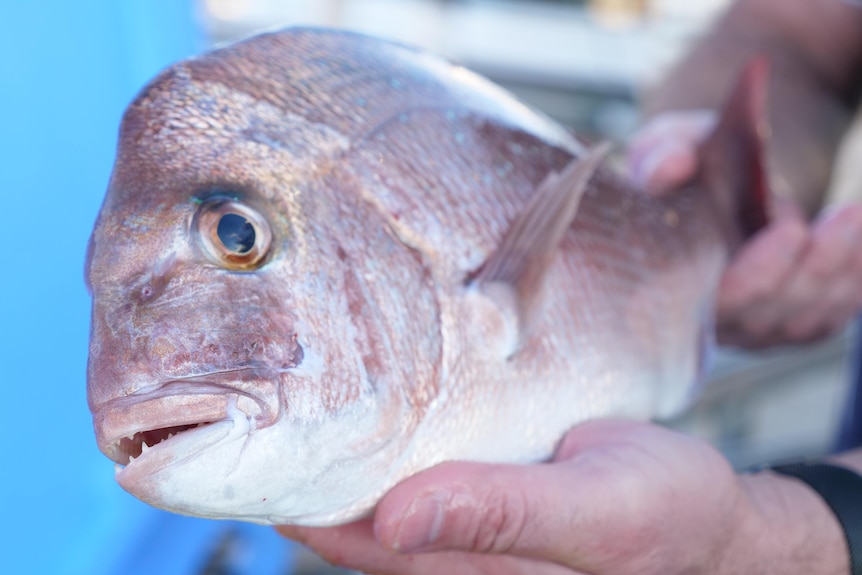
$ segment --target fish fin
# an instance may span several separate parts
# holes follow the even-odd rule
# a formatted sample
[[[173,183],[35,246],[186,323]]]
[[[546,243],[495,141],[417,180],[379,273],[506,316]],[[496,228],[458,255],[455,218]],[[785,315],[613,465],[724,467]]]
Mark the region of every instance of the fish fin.
[[[590,150],[585,156],[570,161],[561,172],[549,173],[536,189],[522,213],[514,220],[498,247],[471,277],[469,282],[480,288],[485,295],[497,301],[502,308],[514,308],[522,336],[527,319],[558,245],[575,218],[580,201],[588,187],[589,182],[611,149],[610,143],[604,143]]]
[[[756,57],[747,64],[721,113],[717,126],[698,150],[701,168],[700,182],[709,190],[725,219],[726,232],[730,242],[737,245],[767,225],[769,221],[770,195],[767,159],[767,145],[770,131],[766,105],[769,64],[765,57]]]

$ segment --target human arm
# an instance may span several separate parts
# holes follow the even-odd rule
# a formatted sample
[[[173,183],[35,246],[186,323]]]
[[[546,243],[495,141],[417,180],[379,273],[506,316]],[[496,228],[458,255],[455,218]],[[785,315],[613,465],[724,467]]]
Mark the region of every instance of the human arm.
[[[841,529],[828,507],[811,489],[797,480],[766,472],[750,475],[735,475],[726,461],[705,442],[653,425],[620,421],[600,421],[577,426],[563,441],[553,462],[535,465],[495,465],[459,462],[443,464],[400,483],[381,500],[373,519],[337,528],[282,528],[283,533],[304,542],[335,563],[371,573],[420,575],[434,573],[513,574],[528,573],[612,575],[736,574],[843,575],[849,572],[848,554]],[[862,469],[862,455],[850,453],[845,462]],[[420,546],[432,534],[432,542]]]

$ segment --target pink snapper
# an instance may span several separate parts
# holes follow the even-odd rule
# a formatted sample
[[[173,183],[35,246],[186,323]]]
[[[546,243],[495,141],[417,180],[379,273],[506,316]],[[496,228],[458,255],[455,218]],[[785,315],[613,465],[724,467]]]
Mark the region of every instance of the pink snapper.
[[[333,525],[362,517],[398,481],[445,460],[532,462],[549,458],[562,435],[577,423],[609,416],[645,419],[670,415],[686,404],[702,374],[719,278],[731,249],[765,222],[761,150],[763,65],[752,66],[703,152],[706,170],[697,182],[663,200],[650,199],[602,164],[608,146],[588,149],[564,129],[473,73],[411,48],[351,33],[297,28],[253,38],[171,66],[144,88],[124,114],[115,169],[88,248],[87,281],[94,299],[87,390],[99,447],[114,462],[120,486],[152,505],[185,514],[272,524]]]

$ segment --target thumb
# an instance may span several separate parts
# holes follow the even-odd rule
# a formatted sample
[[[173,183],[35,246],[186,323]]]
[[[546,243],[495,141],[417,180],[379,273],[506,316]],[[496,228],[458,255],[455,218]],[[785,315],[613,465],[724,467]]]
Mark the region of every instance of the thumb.
[[[526,548],[535,544],[532,534],[528,531],[533,520],[544,515],[543,503],[527,496],[522,486],[530,484],[537,494],[546,492],[549,480],[537,465],[530,468],[462,462],[454,462],[440,465],[395,487],[379,505],[375,518],[375,534],[382,545],[401,552],[411,552],[445,549],[498,553],[513,551],[515,547]]]
[[[717,123],[717,116],[714,111],[700,110],[666,112],[651,119],[629,142],[627,157],[629,170],[633,183],[651,195],[661,196],[679,188],[695,177],[698,169],[698,148]]]
[[[608,538],[606,529],[624,518],[629,522],[634,518],[649,520],[653,516],[645,509],[636,509],[630,498],[620,495],[637,493],[639,489],[633,473],[617,473],[619,462],[615,457],[606,457],[591,445],[594,441],[582,432],[578,436],[578,446],[570,441],[560,449],[567,452],[564,459],[553,463],[533,465],[503,465],[462,462],[445,463],[406,480],[391,490],[378,505],[374,526],[375,536],[384,547],[403,553],[440,550],[456,550],[483,553],[501,553],[555,562],[577,568],[594,567],[596,543],[601,543],[603,556],[625,553],[624,549],[615,550],[614,538]]]
[[[686,142],[675,141],[671,140],[658,144],[654,147],[638,152],[634,152],[629,155],[629,167],[632,179],[636,186],[642,189],[652,196],[662,196],[683,186],[695,176],[698,168],[698,161],[696,148]]]

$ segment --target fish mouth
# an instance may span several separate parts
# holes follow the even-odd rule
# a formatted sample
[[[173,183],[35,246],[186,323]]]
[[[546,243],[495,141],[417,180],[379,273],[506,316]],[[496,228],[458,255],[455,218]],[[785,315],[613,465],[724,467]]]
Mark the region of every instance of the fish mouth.
[[[169,382],[148,393],[133,395],[113,400],[101,406],[94,414],[94,426],[99,448],[105,455],[119,466],[118,472],[140,459],[151,459],[155,453],[164,453],[172,446],[188,453],[198,439],[213,435],[215,428],[233,427],[240,419],[249,430],[267,425],[270,412],[262,401],[245,392],[217,384],[206,384],[183,382]]]
[[[149,449],[171,439],[176,435],[205,426],[212,425],[211,421],[201,422],[140,431],[129,437],[123,437],[117,442],[112,442],[108,456],[116,463],[123,466],[127,466]]]

